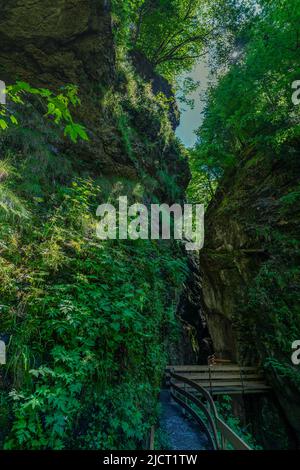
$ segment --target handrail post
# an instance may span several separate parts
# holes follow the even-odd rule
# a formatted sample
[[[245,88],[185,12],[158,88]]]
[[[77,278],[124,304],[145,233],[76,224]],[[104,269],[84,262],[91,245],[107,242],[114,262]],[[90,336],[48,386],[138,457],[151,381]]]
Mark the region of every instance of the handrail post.
[[[219,416],[212,395],[207,390],[191,380],[172,371],[172,393],[174,398],[186,412],[191,414],[201,420],[189,403],[192,402],[204,412],[209,422],[210,429],[206,427],[210,436],[213,447],[217,450],[227,449],[226,448],[229,442],[235,450],[251,450],[248,444],[243,441]],[[206,405],[187,389],[187,386],[196,391],[206,399]],[[179,381],[179,385],[174,384],[174,380]]]
[[[186,416],[186,411],[184,407],[182,411],[183,411],[183,416]],[[184,381],[184,390],[186,393],[186,384]],[[187,405],[187,399],[188,398],[184,397],[185,402]]]
[[[150,441],[149,450],[152,451],[154,450],[155,442],[155,429],[154,424],[151,428],[150,435]]]
[[[227,446],[226,441],[226,440],[222,432],[221,435],[221,450],[226,450],[226,444]]]
[[[212,385],[211,370],[211,365],[208,366],[209,374],[210,390],[210,394],[213,395],[212,392]]]
[[[176,373],[175,372],[174,366],[172,369],[171,367],[170,374],[170,379],[169,384],[171,395],[171,397],[174,392],[175,394],[175,392],[172,385],[173,385],[173,379],[172,374]]]

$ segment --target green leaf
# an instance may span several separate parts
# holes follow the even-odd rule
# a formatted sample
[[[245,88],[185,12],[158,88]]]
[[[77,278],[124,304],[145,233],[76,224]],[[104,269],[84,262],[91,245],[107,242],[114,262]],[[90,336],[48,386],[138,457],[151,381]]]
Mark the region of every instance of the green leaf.
[[[18,125],[18,121],[14,115],[11,115],[10,118],[11,122],[16,125]]]
[[[6,130],[8,127],[7,123],[4,119],[0,119],[0,127],[2,130]]]

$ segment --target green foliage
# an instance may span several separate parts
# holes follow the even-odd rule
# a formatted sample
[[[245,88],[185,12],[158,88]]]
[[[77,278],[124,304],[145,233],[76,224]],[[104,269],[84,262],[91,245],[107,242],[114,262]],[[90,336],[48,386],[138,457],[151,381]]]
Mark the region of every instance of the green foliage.
[[[132,33],[131,29],[133,24],[137,24],[139,20],[140,11],[143,12],[145,0],[125,0],[121,2],[118,0],[112,0],[113,24],[116,38],[118,44],[126,47],[126,48],[130,45],[132,38]]]
[[[218,401],[216,403],[217,410],[220,417],[230,428],[254,450],[263,450],[257,443],[252,433],[248,429],[248,427],[243,427],[241,423],[240,418],[233,414],[233,406],[232,399],[229,395],[224,395],[219,397]],[[229,446],[228,450],[233,450]]]
[[[253,449],[258,450],[262,448],[258,445],[254,436],[249,430],[249,426],[243,426],[239,417],[235,416],[233,412],[233,407],[232,398],[227,395],[221,395],[216,399],[214,400],[219,417],[242,439]],[[202,409],[192,403],[191,402],[191,406],[200,418],[205,425],[207,429],[211,434],[211,439],[213,435],[210,423],[206,415]],[[220,444],[222,441],[222,435],[218,430],[218,440]],[[225,450],[234,450],[230,444],[226,443],[227,444]]]
[[[189,188],[189,197],[193,200],[204,200],[209,192],[209,200],[221,181],[213,211],[223,218],[213,230],[220,231],[227,223],[227,216],[240,230],[233,228],[231,234],[237,237],[233,248],[243,248],[243,232],[247,238],[250,247],[258,246],[262,252],[246,257],[242,256],[239,265],[242,294],[234,311],[233,326],[238,338],[240,360],[247,364],[262,364],[271,384],[283,395],[297,396],[299,389],[299,369],[291,363],[292,342],[300,337],[299,205],[299,152],[300,108],[292,102],[292,83],[299,78],[299,0],[262,1],[256,2],[255,13],[247,17],[247,23],[242,30],[232,31],[236,39],[226,51],[217,51],[220,57],[214,58],[218,67],[221,63],[223,67],[209,93],[204,122],[197,132],[198,140],[190,158],[193,178]],[[239,16],[244,2],[233,2],[231,4]],[[235,255],[230,255],[231,263],[235,263]],[[280,441],[280,431],[274,440]],[[282,441],[280,448],[287,444]],[[270,411],[268,415],[277,415]]]
[[[244,48],[239,59],[221,79],[218,84],[211,92],[207,108],[205,121],[199,132],[199,143],[196,151],[201,155],[207,155],[214,159],[217,167],[225,168],[232,163],[237,156],[248,149],[261,149],[278,153],[285,151],[289,143],[299,138],[299,108],[292,103],[292,84],[299,74],[299,50],[296,45],[296,41],[299,17],[298,0],[279,2],[262,2],[263,14],[253,19],[252,27],[248,34],[247,44]]]
[[[271,2],[256,2],[261,4],[261,14],[253,14],[246,27],[236,37],[236,45],[226,57],[225,67],[229,69],[227,73],[220,74],[217,84],[212,87],[209,93],[204,122],[198,131],[198,142],[193,152],[192,163],[195,173],[195,181],[198,177],[198,170],[204,171],[209,179],[219,179],[229,169],[238,164],[239,160],[260,151],[271,156],[282,155],[290,151],[292,146],[299,142],[299,108],[292,103],[292,84],[299,76],[299,50],[297,43],[299,16],[299,0],[277,1]],[[197,180],[193,184],[197,192]],[[239,4],[235,10],[240,11]]]
[[[291,191],[287,194],[281,197],[280,200],[281,204],[283,205],[282,212],[285,212],[290,209],[291,205],[292,206],[299,201],[300,197],[300,185],[297,185],[299,186],[294,189],[296,190]]]
[[[107,120],[110,119],[120,134],[124,154],[133,164],[142,186],[151,193],[151,198],[156,197],[163,190],[167,196],[173,201],[181,197],[183,192],[178,181],[178,172],[174,177],[174,168],[169,163],[175,154],[178,159],[186,160],[186,152],[175,136],[171,125],[170,116],[173,111],[174,98],[168,98],[162,93],[154,94],[150,83],[145,82],[135,74],[133,67],[124,60],[119,60],[117,72],[123,87],[117,92],[109,88],[104,95],[101,103]]]
[[[4,448],[51,449],[76,448],[109,449],[132,449],[142,445],[152,419],[165,361],[164,340],[173,329],[176,292],[183,281],[185,270],[183,261],[177,257],[171,246],[154,242],[97,242],[94,235],[96,222],[94,215],[100,189],[90,180],[74,180],[71,186],[59,190],[42,219],[38,209],[31,208],[34,225],[22,225],[22,232],[16,231],[16,250],[22,245],[23,257],[19,258],[11,247],[5,252],[4,265],[1,271],[1,293],[5,305],[1,321],[1,330],[11,337],[8,353],[9,360],[7,372],[12,388],[10,394],[13,417],[12,429]],[[21,279],[26,271],[27,282],[23,285]]]
[[[142,50],[154,66],[159,68],[160,71],[170,78],[179,72],[190,68],[203,51],[203,44],[209,33],[210,27],[204,15],[204,2],[197,0],[189,0],[185,1],[173,0],[168,1],[160,0],[152,2],[146,2],[148,10],[143,20],[136,42],[136,47]]]
[[[220,171],[215,169],[213,163],[206,156],[200,159],[197,151],[192,148],[189,152],[189,161],[192,177],[189,186],[187,190],[187,195],[190,201],[194,203],[202,203],[207,207],[212,199],[215,193],[220,175]]]
[[[14,85],[8,86],[6,92],[8,101],[10,100],[17,105],[24,105],[24,97],[29,98],[27,97],[33,96],[41,98],[47,106],[46,116],[52,118],[57,125],[64,124],[64,134],[70,137],[72,141],[76,143],[78,139],[89,140],[85,128],[80,124],[74,122],[69,108],[71,105],[75,107],[81,104],[78,95],[78,88],[73,85],[69,85],[64,88],[62,92],[57,95],[45,88],[34,88],[25,82],[17,81]],[[0,104],[0,128],[4,130],[8,129],[9,125],[18,125],[18,120],[14,114],[12,114],[6,106]]]
[[[157,413],[157,397],[166,360],[165,344],[176,331],[175,308],[186,271],[184,259],[177,244],[146,241],[132,242],[100,242],[95,238],[96,208],[99,203],[116,198],[124,184],[124,177],[113,181],[95,181],[95,168],[89,169],[70,155],[63,154],[59,129],[74,142],[88,139],[85,127],[73,121],[70,108],[80,104],[76,87],[68,86],[57,95],[44,88],[37,89],[24,82],[18,82],[7,89],[14,108],[0,107],[0,173],[0,276],[1,310],[0,331],[9,337],[7,374],[0,396],[0,440],[5,449],[129,449],[142,448]],[[123,60],[127,50],[138,49],[147,57],[155,69],[173,82],[176,75],[188,71],[211,44],[213,59],[225,66],[216,85],[210,90],[204,123],[199,130],[197,146],[189,153],[193,178],[188,191],[189,201],[210,203],[222,175],[258,151],[275,158],[294,155],[299,141],[299,110],[291,102],[291,82],[299,77],[299,49],[298,44],[299,0],[254,1],[258,13],[250,15],[253,2],[190,0],[113,0],[114,28]],[[235,325],[240,336],[244,358],[251,361],[263,358],[265,367],[299,388],[297,370],[286,362],[291,352],[291,340],[299,338],[299,237],[266,226],[262,235],[269,256],[254,277],[247,299],[236,313]],[[132,68],[122,61],[117,70],[119,89],[105,89],[100,105],[106,124],[116,131],[111,140],[124,151],[120,158],[132,163],[133,179],[139,177],[139,186],[127,183],[134,198],[154,199],[163,193],[173,200],[181,198],[180,184],[166,163],[171,154],[173,163],[183,152],[174,136],[170,122],[171,102],[162,94],[154,96],[151,87],[135,76]],[[219,405],[219,411],[228,424],[254,447],[253,438],[232,415],[232,406],[227,397]],[[282,218],[292,217],[299,198],[299,188],[295,186],[278,201]],[[187,97],[195,85],[188,80],[183,87],[181,99],[192,106]],[[33,121],[29,124],[21,119],[27,111]],[[41,113],[48,117],[48,124],[40,119]],[[253,356],[254,341],[257,345],[257,355]]]
[[[117,196],[126,194],[136,202],[158,197],[154,190],[176,193],[178,189],[165,162],[166,152],[181,155],[169,123],[169,105],[162,96],[154,97],[150,87],[134,77],[132,69],[124,65],[118,69],[126,91],[106,90],[100,103],[105,121],[123,151],[122,157],[135,176],[131,180],[125,177],[95,178],[95,166],[87,169],[87,164],[62,145],[60,127],[68,123],[68,106],[72,101],[60,103],[60,99],[47,109],[58,125],[53,127],[50,121],[41,119],[45,97],[34,93],[33,99],[20,104],[17,126],[9,126],[0,136],[0,239],[0,281],[1,309],[0,332],[9,338],[8,360],[1,398],[3,405],[0,420],[4,427],[0,434],[1,446],[7,449],[134,449],[143,447],[156,418],[157,398],[166,361],[167,343],[177,330],[175,311],[182,284],[186,274],[186,265],[180,247],[173,243],[152,241],[100,242],[96,237],[96,207],[103,202],[114,202]],[[151,177],[146,171],[154,167]],[[19,92],[21,98],[28,90]],[[172,188],[165,187],[171,181]]]
[[[168,433],[167,435],[165,431],[165,430],[160,428],[156,428],[155,430],[154,443],[154,449],[157,450],[166,450],[170,449],[171,443],[170,445]]]
[[[209,42],[217,34],[218,24],[214,21],[217,13],[227,6],[225,1],[219,0],[213,2],[205,0],[126,0],[122,2],[113,0],[113,10],[116,17],[116,25],[117,37],[123,46],[125,42],[127,48],[140,50],[158,71],[171,81],[183,72],[190,70],[196,61],[206,53]]]
[[[284,377],[300,390],[299,371],[291,364],[292,342],[300,337],[300,299],[299,282],[300,278],[299,261],[299,240],[283,234],[278,231],[272,231],[264,236],[268,238],[264,244],[270,255],[270,259],[262,264],[248,291],[248,302],[237,311],[236,324],[240,334],[241,348],[245,357],[253,359],[264,358],[264,366],[271,372],[275,372],[278,377]],[[256,345],[256,357],[253,357],[253,349],[248,347],[254,340]]]

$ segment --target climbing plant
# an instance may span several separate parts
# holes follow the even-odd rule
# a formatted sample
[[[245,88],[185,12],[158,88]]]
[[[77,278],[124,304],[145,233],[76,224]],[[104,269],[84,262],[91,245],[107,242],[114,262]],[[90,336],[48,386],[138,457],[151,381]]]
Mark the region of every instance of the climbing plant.
[[[14,85],[7,86],[6,93],[7,99],[16,105],[24,105],[26,101],[31,95],[42,99],[42,103],[46,105],[46,111],[45,116],[51,119],[58,125],[63,124],[64,128],[64,134],[70,137],[72,141],[76,143],[78,138],[89,140],[85,128],[81,124],[74,122],[70,110],[71,105],[75,107],[81,104],[78,95],[78,87],[71,85],[64,87],[61,93],[56,94],[45,88],[36,88],[31,86],[25,82],[18,81]],[[11,125],[18,125],[18,120],[13,111],[9,109],[6,105],[0,105],[0,130],[4,131]]]

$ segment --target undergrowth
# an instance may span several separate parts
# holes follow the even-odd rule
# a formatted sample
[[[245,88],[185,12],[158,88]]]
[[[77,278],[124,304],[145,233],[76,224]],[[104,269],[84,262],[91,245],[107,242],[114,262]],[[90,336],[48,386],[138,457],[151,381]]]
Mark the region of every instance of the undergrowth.
[[[152,196],[158,200],[159,193],[168,194],[173,190],[167,187],[168,175],[162,174],[163,188],[156,173],[149,174],[155,155],[161,156],[156,171],[166,171],[162,153],[172,138],[168,120],[160,122],[161,114],[167,113],[166,105],[140,82],[139,93],[134,88],[134,78],[130,70],[131,78],[124,81],[126,88],[132,87],[132,93],[126,93],[127,104],[116,90],[108,90],[100,105],[104,116],[111,115],[108,120],[121,135],[126,164],[137,169],[136,179],[131,182],[120,176],[100,175],[91,164],[82,171],[85,164],[72,156],[72,147],[63,142],[60,129],[42,120],[39,107],[33,102],[24,103],[24,112],[20,111],[19,124],[6,130],[0,136],[0,277],[1,305],[0,336],[6,341],[8,362],[0,377],[0,444],[6,449],[134,449],[145,447],[151,426],[156,420],[157,397],[166,361],[166,346],[176,331],[175,309],[186,272],[186,263],[180,247],[174,243],[154,241],[99,241],[96,237],[96,209],[99,204],[114,201],[127,190],[129,198],[145,202]],[[146,143],[139,151],[140,140],[136,131],[144,132],[148,124]],[[158,124],[160,132],[157,142],[152,140]],[[140,120],[147,108],[147,118],[143,125]]]

